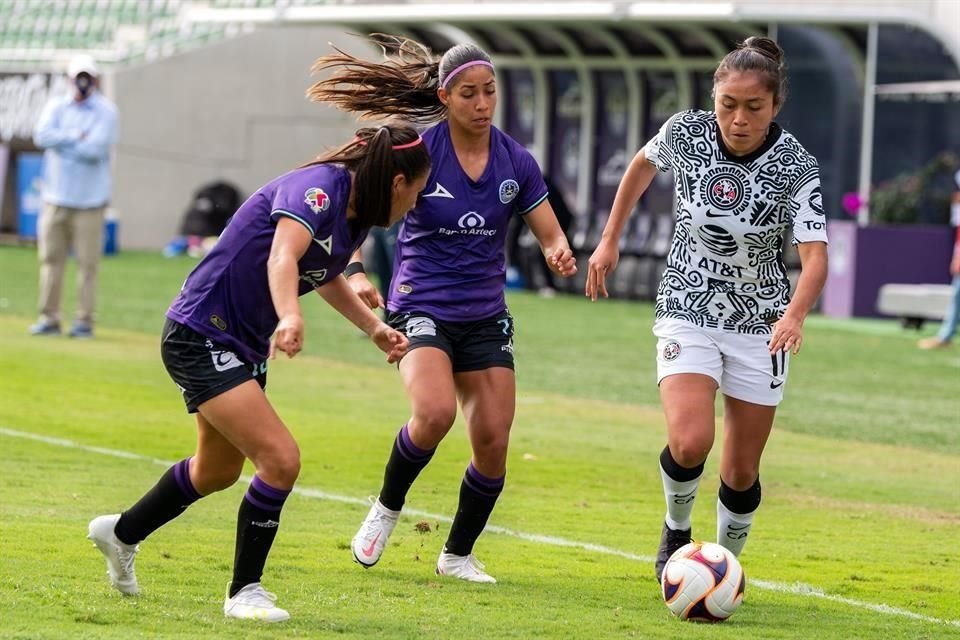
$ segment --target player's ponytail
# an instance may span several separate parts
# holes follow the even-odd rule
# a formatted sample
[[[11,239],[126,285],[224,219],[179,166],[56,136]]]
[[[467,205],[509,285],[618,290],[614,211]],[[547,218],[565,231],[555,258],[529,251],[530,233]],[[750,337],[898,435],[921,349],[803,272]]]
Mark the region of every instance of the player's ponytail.
[[[330,76],[313,84],[306,93],[309,99],[316,102],[328,102],[346,111],[359,114],[361,118],[378,118],[396,116],[417,124],[432,124],[446,117],[446,108],[437,95],[438,88],[451,89],[463,71],[476,65],[484,65],[494,70],[489,55],[476,45],[462,44],[452,47],[438,60],[429,48],[413,40],[386,34],[370,34],[369,41],[380,47],[384,54],[384,60],[375,62],[360,59],[335,48],[336,53],[318,58],[312,68],[313,73],[332,72]]]
[[[430,171],[430,159],[426,146],[416,130],[411,126],[403,124],[389,124],[379,127],[368,127],[357,130],[354,140],[320,157],[310,164],[331,163],[341,163],[354,174],[354,209],[357,215],[357,226],[366,228],[374,226],[386,227],[389,222],[393,191],[393,177],[401,173],[407,181],[412,181]]]
[[[736,49],[728,53],[721,61],[714,74],[714,88],[732,72],[757,72],[762,76],[767,87],[773,95],[775,107],[780,107],[786,99],[787,91],[787,82],[784,58],[784,52],[776,42],[769,38],[752,36],[738,45]]]
[[[313,102],[328,102],[346,111],[359,114],[360,118],[379,118],[397,116],[414,123],[429,124],[441,120],[447,111],[437,95],[439,83],[439,62],[426,46],[409,39],[383,34],[371,34],[368,39],[384,51],[384,60],[375,62],[361,59],[334,47],[336,53],[320,57],[313,64],[312,73],[333,72],[330,76],[313,84],[307,91],[307,97]]]

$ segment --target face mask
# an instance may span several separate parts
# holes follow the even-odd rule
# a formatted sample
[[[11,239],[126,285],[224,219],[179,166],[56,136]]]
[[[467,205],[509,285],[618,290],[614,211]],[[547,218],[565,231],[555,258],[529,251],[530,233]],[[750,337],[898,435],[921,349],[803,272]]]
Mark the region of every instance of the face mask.
[[[74,83],[79,94],[85,99],[92,91],[94,87],[94,82],[91,76],[86,73],[81,73],[76,76]]]

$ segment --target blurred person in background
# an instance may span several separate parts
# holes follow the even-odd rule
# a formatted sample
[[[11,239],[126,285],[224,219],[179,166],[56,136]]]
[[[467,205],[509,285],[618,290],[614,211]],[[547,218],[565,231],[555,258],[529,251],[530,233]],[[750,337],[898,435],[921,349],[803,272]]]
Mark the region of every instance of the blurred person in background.
[[[952,276],[952,299],[947,309],[937,335],[919,341],[918,346],[925,350],[941,349],[950,346],[960,324],[960,170],[954,176],[957,188],[953,194],[951,206],[951,223],[956,229],[955,243],[949,269]]]
[[[226,617],[276,622],[290,618],[260,582],[264,567],[280,523],[280,513],[301,469],[298,444],[265,395],[268,361],[279,351],[292,358],[304,347],[305,327],[299,298],[313,291],[371,338],[392,363],[406,352],[408,338],[385,324],[358,298],[341,275],[354,251],[363,243],[371,226],[388,226],[397,222],[413,205],[426,180],[431,162],[423,140],[412,126],[387,126],[360,129],[352,142],[264,185],[240,207],[210,253],[194,268],[167,312],[160,348],[164,366],[180,390],[188,412],[196,416],[198,439],[195,454],[173,465],[147,493],[125,512],[93,518],[88,535],[105,557],[111,584],[125,595],[140,592],[133,565],[139,543],[199,499],[234,485],[249,459],[256,471],[238,510],[233,575],[223,602]]]
[[[817,160],[773,120],[787,96],[783,51],[769,38],[750,37],[722,59],[714,75],[714,111],[685,111],[671,117],[652,140],[635,155],[622,180],[600,242],[590,260],[585,294],[592,299],[607,295],[605,280],[618,265],[620,236],[635,205],[658,172],[673,171],[676,189],[676,227],[667,266],[659,287],[653,331],[657,339],[658,383],[667,425],[667,445],[660,454],[660,469],[667,509],[654,567],[658,582],[670,555],[692,539],[691,516],[704,465],[715,439],[715,400],[718,389],[723,396],[723,448],[720,461],[720,487],[717,502],[717,542],[738,556],[743,549],[761,500],[760,462],[787,379],[790,354],[797,355],[803,340],[803,323],[822,290],[827,274],[827,238]],[[785,229],[791,228],[803,267],[793,297],[781,253]]]
[[[34,143],[44,150],[43,204],[38,223],[38,253],[40,265],[39,290],[39,319],[29,328],[32,335],[59,335],[61,331],[61,300],[66,261],[72,248],[78,265],[78,289],[76,314],[69,336],[89,339],[93,334],[98,269],[103,251],[105,210],[110,200],[112,189],[110,155],[117,136],[118,118],[116,106],[99,92],[99,70],[92,57],[79,54],[70,61],[67,72],[73,88],[73,95],[53,98],[45,107],[34,130]]]
[[[398,116],[430,126],[423,135],[434,163],[427,186],[401,227],[387,309],[389,323],[410,338],[410,350],[398,365],[413,413],[395,437],[387,462],[381,490],[351,544],[355,560],[366,568],[377,564],[398,521],[408,491],[454,423],[459,399],[473,453],[461,482],[457,512],[436,565],[436,574],[473,582],[496,583],[472,552],[504,487],[509,436],[515,413],[514,324],[504,299],[506,230],[512,216],[523,216],[540,245],[543,258],[553,272],[566,278],[576,273],[575,259],[547,198],[548,192],[538,165],[528,150],[492,125],[497,96],[495,69],[487,53],[473,45],[456,45],[438,60],[426,46],[401,37],[374,35],[374,41],[388,54],[382,62],[365,61],[342,52],[317,59],[313,70],[334,72],[329,78],[315,84],[308,95],[364,117]],[[359,272],[350,278],[351,287],[372,306],[377,303],[375,287]]]

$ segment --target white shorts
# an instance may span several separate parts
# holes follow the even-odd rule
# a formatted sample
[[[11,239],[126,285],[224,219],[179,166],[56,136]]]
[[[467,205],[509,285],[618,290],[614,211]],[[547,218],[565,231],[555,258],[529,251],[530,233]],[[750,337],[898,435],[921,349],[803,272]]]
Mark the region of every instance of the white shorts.
[[[657,339],[657,366],[658,384],[667,376],[683,373],[696,373],[709,376],[716,381],[722,393],[737,399],[760,405],[777,406],[782,400],[789,367],[789,353],[784,351],[772,356],[768,351],[769,335],[738,334],[703,328],[682,320],[670,319],[657,319],[652,330]]]

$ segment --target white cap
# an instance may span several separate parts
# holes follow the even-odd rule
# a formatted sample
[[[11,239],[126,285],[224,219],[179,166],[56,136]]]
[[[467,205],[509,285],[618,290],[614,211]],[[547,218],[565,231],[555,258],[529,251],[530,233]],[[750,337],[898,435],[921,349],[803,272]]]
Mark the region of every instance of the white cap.
[[[70,78],[74,78],[81,73],[86,73],[94,77],[99,77],[99,71],[96,62],[91,56],[84,54],[78,54],[70,60],[68,67],[67,74]]]

